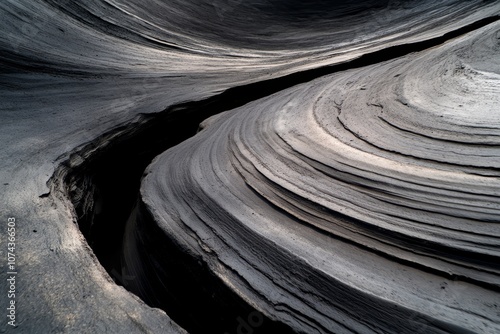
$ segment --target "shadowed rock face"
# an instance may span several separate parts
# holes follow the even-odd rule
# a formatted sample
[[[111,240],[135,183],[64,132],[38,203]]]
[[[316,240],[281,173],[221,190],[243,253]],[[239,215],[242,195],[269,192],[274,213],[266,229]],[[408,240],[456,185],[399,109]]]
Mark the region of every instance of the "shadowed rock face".
[[[0,3],[0,98],[2,145],[0,151],[1,221],[16,217],[17,295],[16,332],[126,333],[147,332],[226,332],[381,332],[407,333],[450,332],[499,332],[498,190],[499,24],[494,22],[500,8],[494,1],[311,1],[115,1],[6,1]],[[202,131],[189,140],[160,153],[192,135],[201,119],[231,109],[202,123]],[[146,171],[138,194],[143,169],[158,155]],[[10,325],[2,324],[2,333],[15,330]],[[0,233],[1,245],[7,245],[7,234]],[[0,256],[7,259],[7,248],[0,248]],[[5,309],[9,300],[1,297],[0,306]],[[7,272],[1,271],[0,278],[5,283]]]

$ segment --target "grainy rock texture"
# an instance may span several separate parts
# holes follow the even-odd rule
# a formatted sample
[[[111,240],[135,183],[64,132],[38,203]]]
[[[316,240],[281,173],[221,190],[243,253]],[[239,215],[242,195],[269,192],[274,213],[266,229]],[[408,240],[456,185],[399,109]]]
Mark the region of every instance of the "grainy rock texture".
[[[124,267],[142,280],[133,288],[139,295],[150,279],[133,264],[142,255],[134,223],[157,221],[155,239],[167,243],[200,265],[216,286],[225,287],[227,296],[261,313],[264,318],[299,332],[498,332],[499,158],[498,144],[499,120],[499,25],[494,23],[427,51],[322,78],[286,90],[218,116],[199,135],[159,156],[147,171],[136,213],[131,217],[124,250]],[[343,1],[332,3],[328,1],[203,1],[115,0],[74,2],[67,0],[7,0],[0,2],[0,134],[0,222],[1,288],[6,292],[7,218],[15,216],[17,233],[16,329],[2,320],[0,332],[33,333],[176,333],[185,331],[163,311],[149,306],[114,282],[99,263],[77,226],[78,218],[67,193],[77,193],[90,210],[99,210],[99,202],[87,194],[90,186],[76,189],[64,182],[67,174],[107,151],[122,133],[131,134],[145,122],[145,114],[157,113],[183,102],[202,100],[236,87],[352,60],[391,47],[431,40],[500,13],[500,5],[494,1]],[[4,311],[9,301],[2,291],[0,306]],[[164,258],[154,258],[160,269]]]

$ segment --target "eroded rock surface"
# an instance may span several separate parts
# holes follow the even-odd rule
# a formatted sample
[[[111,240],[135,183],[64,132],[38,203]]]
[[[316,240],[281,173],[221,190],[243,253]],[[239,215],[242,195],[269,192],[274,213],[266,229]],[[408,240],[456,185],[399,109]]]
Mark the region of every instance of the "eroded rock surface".
[[[493,24],[438,48],[377,65],[335,74],[292,88],[219,116],[198,135],[159,156],[147,170],[141,191],[142,199],[164,233],[187,252],[207,263],[213,273],[270,318],[284,322],[298,332],[373,332],[416,333],[472,331],[493,333],[499,331],[499,209],[500,125],[498,116],[500,64],[497,60],[499,24]]]
[[[298,331],[366,332],[380,330],[398,332],[466,329],[493,333],[497,329],[498,253],[498,157],[495,149],[498,127],[498,24],[494,24],[435,50],[318,79],[226,113],[193,139],[157,158],[143,184],[139,219],[152,214],[165,238],[197,262],[212,280],[234,294],[235,304],[245,304],[268,319]],[[0,5],[0,98],[2,145],[0,151],[1,221],[16,217],[18,268],[16,329],[3,323],[0,331],[26,333],[54,332],[87,333],[184,332],[164,311],[150,307],[110,279],[79,230],[76,203],[92,213],[102,210],[100,200],[94,197],[92,179],[84,177],[80,183],[65,182],[72,172],[85,173],[90,160],[94,165],[125,136],[132,138],[148,117],[143,115],[161,112],[182,113],[176,104],[213,97],[228,89],[343,62],[395,46],[430,40],[499,14],[500,8],[495,1],[414,1],[310,2],[307,6],[297,1],[127,1],[5,0]],[[7,234],[0,232],[0,256],[6,260]],[[132,274],[124,267],[127,277],[138,284],[145,273]],[[5,283],[7,270],[1,270],[0,280]],[[0,297],[3,310],[8,298]]]

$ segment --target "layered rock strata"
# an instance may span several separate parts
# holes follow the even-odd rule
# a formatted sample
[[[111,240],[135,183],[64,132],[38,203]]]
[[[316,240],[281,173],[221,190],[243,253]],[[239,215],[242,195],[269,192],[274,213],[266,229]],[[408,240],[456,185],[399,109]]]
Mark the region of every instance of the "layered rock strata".
[[[142,211],[153,217],[165,239],[208,266],[209,270],[243,299],[271,319],[284,323],[298,332],[359,332],[428,333],[463,332],[494,333],[499,330],[499,209],[500,126],[498,114],[500,103],[499,24],[493,24],[438,48],[376,65],[327,76],[289,89],[218,116],[197,135],[157,157],[147,170],[141,189]]]
[[[111,279],[121,274],[102,266],[89,246],[94,240],[86,240],[78,227],[81,220],[107,209],[106,202],[94,195],[99,193],[93,173],[112,159],[116,147],[144,132],[146,120],[161,112],[179,115],[187,110],[174,107],[181,103],[206,99],[232,88],[352,60],[387,48],[432,40],[496,15],[500,12],[499,4],[493,1],[364,1],[360,2],[296,1],[204,1],[114,0],[77,2],[64,0],[5,0],[0,3],[0,108],[1,112],[0,183],[1,221],[16,218],[16,251],[18,268],[16,328],[2,324],[0,332],[35,333],[46,332],[87,333],[184,332],[164,311],[149,306]],[[495,255],[485,238],[487,225],[482,225],[475,240],[465,224],[449,232],[462,245],[443,246],[443,227],[435,226],[437,233],[416,229],[403,245],[401,228],[391,227],[396,234],[391,242],[379,236],[369,244],[366,228],[355,227],[366,236],[353,238],[359,245],[363,239],[374,251],[390,253],[389,247],[407,249],[398,257],[402,262],[426,232],[433,235],[432,245],[441,245],[435,261],[419,259],[431,251],[420,248],[413,261],[442,274],[434,268],[445,258],[451,273],[475,288],[493,289],[496,284],[491,267],[482,275],[473,275],[479,268],[490,267]],[[309,299],[296,306],[297,311],[284,316],[246,292],[242,285],[229,290],[237,296],[235,304],[244,305],[249,314],[261,309],[264,318],[297,329],[321,328],[336,329],[324,321],[332,315],[317,318]],[[251,151],[236,154],[237,145],[232,144],[232,167],[256,187],[250,176],[259,180],[258,191],[265,191],[263,179],[245,165]],[[481,165],[486,157],[475,159],[473,154],[467,160],[470,166],[457,166],[470,174],[479,171],[494,181],[494,167]],[[460,219],[486,221],[495,205],[478,206]],[[290,195],[304,206],[306,194],[291,193],[280,180],[281,197],[291,202]],[[486,98],[476,101],[465,100],[467,93],[455,93],[467,111],[472,103],[488,106]],[[7,233],[0,233],[0,257],[7,260]],[[289,261],[301,266],[306,259],[284,248]],[[489,79],[492,86],[468,86],[471,91],[481,88],[487,93],[494,87],[494,79]],[[433,140],[428,138],[414,155],[421,156]],[[199,263],[209,269],[207,277],[222,277],[213,267]],[[476,51],[488,44],[469,39]],[[478,309],[488,325],[490,310]],[[115,170],[118,177],[126,169],[131,167],[125,163]],[[130,208],[123,202],[122,211],[116,217],[128,215]],[[404,304],[402,321],[414,306]],[[472,241],[487,242],[470,252]],[[123,183],[138,184],[140,176],[135,179],[123,178]],[[462,250],[454,259],[449,254],[449,248]],[[484,65],[497,59],[485,53]],[[1,297],[0,307],[5,310],[9,299]],[[248,187],[241,177],[233,186]],[[319,201],[319,197],[309,205],[332,206]],[[297,218],[289,218],[291,229],[296,228]],[[6,282],[7,271],[1,270],[0,281]],[[307,251],[322,249],[320,237],[317,246]],[[378,296],[366,299],[374,303],[382,298]],[[484,262],[477,256],[490,253]],[[256,233],[256,228],[250,228],[248,236]],[[462,198],[468,205],[471,194]],[[432,203],[442,211],[444,204]],[[402,127],[399,122],[385,127]],[[469,67],[457,70],[468,74]],[[272,294],[279,294],[281,290],[268,290]],[[430,159],[438,162],[435,151]],[[444,95],[433,98],[437,104]],[[441,196],[453,191],[447,187]],[[473,263],[466,271],[464,263]],[[426,197],[417,191],[413,196]],[[265,219],[273,221],[275,213]],[[309,278],[302,277],[307,287]]]

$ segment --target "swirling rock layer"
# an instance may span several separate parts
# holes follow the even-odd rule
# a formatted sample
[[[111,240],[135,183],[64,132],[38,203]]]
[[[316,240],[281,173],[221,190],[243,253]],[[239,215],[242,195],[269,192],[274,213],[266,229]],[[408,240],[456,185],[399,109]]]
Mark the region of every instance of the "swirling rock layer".
[[[78,2],[65,0],[7,0],[0,2],[0,107],[1,113],[0,182],[1,221],[16,217],[18,266],[17,328],[1,327],[0,331],[87,333],[184,332],[163,311],[149,307],[110,279],[121,274],[105,271],[80,232],[76,223],[107,208],[92,180],[93,168],[114,159],[109,151],[144,131],[145,114],[187,112],[176,104],[213,97],[225,90],[328,65],[343,63],[377,51],[439,37],[499,13],[500,5],[493,1],[307,1],[229,1],[91,0]],[[213,185],[206,195],[192,185],[196,178],[178,175],[187,181],[181,187],[191,205],[206,197],[207,209],[197,208],[201,220],[193,231],[217,244],[198,243],[196,234],[186,240],[216,277],[250,308],[261,310],[263,316],[302,331],[390,328],[392,321],[406,330],[431,320],[429,305],[437,305],[435,318],[447,323],[460,318],[459,327],[490,330],[494,328],[489,301],[494,295],[482,296],[487,289],[496,289],[494,230],[495,134],[495,71],[490,69],[498,58],[490,55],[496,40],[490,35],[489,42],[469,39],[476,62],[460,64],[444,54],[442,63],[431,56],[426,64],[449,70],[440,83],[438,72],[401,76],[408,92],[418,85],[421,96],[408,97],[407,113],[423,102],[422,110],[433,110],[428,103],[453,107],[438,123],[419,119],[423,113],[399,114],[384,104],[385,122],[371,114],[374,126],[390,128],[391,138],[399,136],[398,144],[373,137],[380,131],[347,118],[346,105],[356,103],[346,87],[334,100],[343,116],[325,124],[324,106],[316,110],[317,126],[328,140],[351,148],[342,156],[322,155],[308,146],[321,139],[305,135],[303,144],[289,133],[292,119],[275,114],[280,103],[307,118],[306,106],[316,100],[312,95],[334,96],[330,79],[284,93],[296,106],[271,98],[252,105],[272,110],[261,117],[268,132],[261,132],[249,124],[241,127],[240,135],[217,122],[210,129],[232,139],[209,148],[219,164],[233,174],[222,173],[203,162],[195,177],[214,170],[212,177],[227,178],[229,200],[219,207],[225,187]],[[460,278],[446,284],[465,288],[463,295],[480,304],[474,316],[467,314],[473,307],[453,306],[453,292],[446,286],[430,300],[397,303],[391,293],[403,293],[399,287],[388,291],[375,274],[399,273],[400,286],[409,286],[399,268],[414,270],[417,283],[423,274]],[[180,211],[185,221],[197,222],[182,205],[165,212],[153,191],[153,174],[145,181],[144,200],[157,219],[171,219]],[[439,174],[424,177],[421,171],[405,172],[403,160],[419,168],[441,170],[443,189],[429,189]],[[122,176],[129,167],[125,162],[116,172],[114,183],[139,183]],[[356,152],[378,156],[377,173]],[[0,233],[0,257],[6,259],[7,233]],[[115,218],[128,215],[128,206],[116,195],[115,206],[124,209]],[[245,132],[277,142],[254,142],[253,138],[238,138]],[[179,164],[190,164],[198,158],[187,151]],[[375,69],[379,79],[392,85],[396,80]],[[406,294],[415,295],[429,287],[416,285]],[[373,83],[363,76],[372,74],[354,71],[367,83],[365,94]],[[298,167],[307,169],[317,180],[304,178]],[[402,165],[397,175],[387,174],[399,160]],[[463,61],[467,48],[452,50]],[[454,150],[435,147],[445,139]],[[421,131],[418,124],[431,124],[435,130]],[[488,94],[489,98],[470,99],[473,93]],[[363,105],[357,112],[382,109]],[[145,275],[140,273],[124,277],[129,281]],[[477,232],[471,233],[471,220],[478,223]],[[9,301],[2,296],[0,307],[5,310]],[[349,252],[348,244],[367,253]],[[262,144],[277,152],[263,154]],[[234,233],[213,239],[212,233]],[[6,282],[6,271],[0,271],[0,281]],[[243,277],[252,277],[253,291]],[[421,141],[405,139],[425,134]],[[324,152],[341,152],[328,145]],[[419,242],[429,236],[427,249]],[[414,191],[405,190],[412,179]],[[195,139],[208,137],[208,129]],[[408,213],[401,213],[403,204],[408,205]],[[453,217],[451,225],[445,223],[446,217]],[[229,253],[210,251],[219,247]],[[82,183],[68,181],[72,175]],[[366,273],[359,272],[366,261]],[[478,122],[470,132],[470,122]],[[457,184],[464,193],[456,194]],[[358,281],[340,275],[356,276]]]
[[[284,91],[212,119],[201,133],[158,157],[148,169],[141,190],[142,200],[164,233],[188,253],[202,260],[219,279],[269,318],[282,322],[299,332],[392,332],[396,333],[469,332],[493,333],[500,330],[498,307],[500,280],[499,254],[500,125],[498,115],[500,104],[500,64],[498,60],[500,24],[493,24],[436,49],[377,65],[328,76]]]

